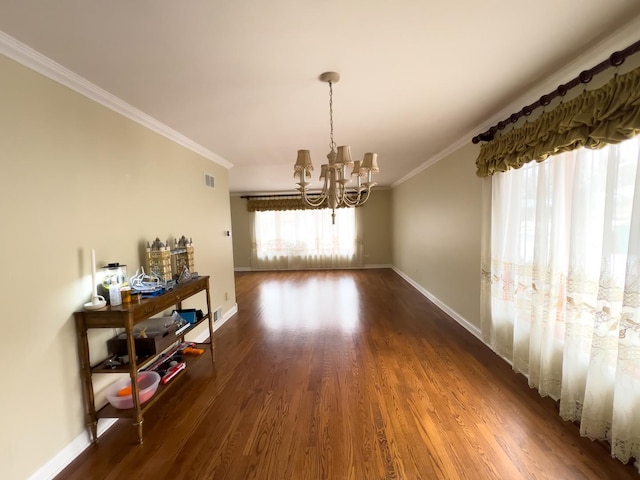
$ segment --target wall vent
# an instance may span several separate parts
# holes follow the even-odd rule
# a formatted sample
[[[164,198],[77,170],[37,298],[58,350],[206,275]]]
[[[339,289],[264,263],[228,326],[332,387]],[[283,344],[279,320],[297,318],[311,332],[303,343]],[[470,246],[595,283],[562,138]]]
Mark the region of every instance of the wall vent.
[[[204,175],[205,187],[207,187],[213,189],[215,188],[215,181],[214,176],[206,173]]]
[[[223,308],[219,307],[213,312],[213,321],[214,323],[218,321],[222,318],[222,309]]]

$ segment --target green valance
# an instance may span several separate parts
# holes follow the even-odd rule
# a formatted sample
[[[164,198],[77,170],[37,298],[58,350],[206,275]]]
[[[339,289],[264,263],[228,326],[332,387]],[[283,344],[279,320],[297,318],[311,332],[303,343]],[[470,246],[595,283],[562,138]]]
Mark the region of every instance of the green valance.
[[[284,196],[263,196],[247,197],[247,209],[249,212],[262,211],[298,210],[312,208],[305,205],[302,201],[300,197]],[[329,208],[326,200],[325,203],[321,208]],[[344,204],[336,208],[345,208]]]
[[[281,197],[247,197],[247,208],[248,212],[261,211],[299,210],[305,208],[305,207],[300,198],[300,197],[283,196]]]
[[[510,131],[481,146],[480,154],[476,162],[478,176],[484,177],[513,168],[518,168],[531,161],[541,162],[552,155],[583,147],[597,149],[611,143],[618,143],[640,133],[640,67],[623,75],[617,75],[601,88],[584,92],[572,100],[562,103],[552,110],[544,113],[536,119]]]

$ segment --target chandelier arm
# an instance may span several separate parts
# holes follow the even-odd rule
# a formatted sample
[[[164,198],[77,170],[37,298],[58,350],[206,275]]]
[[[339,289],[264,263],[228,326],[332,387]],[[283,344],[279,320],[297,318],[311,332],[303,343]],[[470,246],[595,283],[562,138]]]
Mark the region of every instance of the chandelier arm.
[[[358,205],[362,205],[365,203],[366,203],[370,196],[371,190],[370,188],[369,188],[365,190],[365,194],[364,197],[361,197],[359,202]]]
[[[343,201],[344,204],[349,207],[353,207],[359,205],[360,199],[360,193],[359,193],[354,197],[348,195],[350,194],[345,194]]]
[[[354,196],[351,196],[347,193],[345,196],[345,204],[349,206],[349,207],[353,207],[361,205],[367,200],[370,192],[370,190],[361,189],[356,192]],[[363,193],[366,193],[366,195],[363,199]]]
[[[337,196],[337,203],[338,205],[343,204],[348,205],[348,193],[346,188],[346,184],[340,181],[338,190],[339,194]]]
[[[326,200],[328,195],[327,194],[327,178],[325,177],[323,186],[322,190],[317,199],[313,200],[309,197],[309,193],[307,192],[306,187],[302,187],[299,189],[301,193],[301,200],[307,205],[313,208],[317,208],[322,206]]]
[[[355,199],[350,195],[347,186],[347,182],[343,183],[341,181],[340,186],[340,196],[338,204],[343,204],[348,207],[352,207],[357,205],[357,199],[360,195],[360,191],[358,191]]]
[[[302,192],[302,195],[301,200],[308,206],[315,208],[321,207],[324,203],[326,199],[326,195],[319,195],[317,199],[315,201],[308,197],[306,192]]]

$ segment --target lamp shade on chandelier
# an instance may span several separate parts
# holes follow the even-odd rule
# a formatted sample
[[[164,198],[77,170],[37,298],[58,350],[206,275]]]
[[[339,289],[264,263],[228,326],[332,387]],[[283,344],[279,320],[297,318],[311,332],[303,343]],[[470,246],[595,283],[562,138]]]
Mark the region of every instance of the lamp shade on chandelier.
[[[311,178],[311,173],[314,169],[311,159],[309,150],[298,150],[297,160],[294,166],[294,178],[299,178],[297,190],[301,193],[301,198],[304,204],[313,208],[332,208],[332,222],[335,223],[335,209],[341,207],[355,207],[363,204],[368,200],[371,190],[376,184],[372,179],[372,174],[380,172],[377,162],[377,153],[365,153],[363,159],[356,161],[352,160],[350,146],[336,146],[333,135],[333,96],[332,85],[341,79],[337,72],[324,72],[319,79],[329,84],[330,140],[330,151],[327,156],[328,163],[322,164],[319,178],[323,183],[321,192],[311,191],[307,188],[310,184],[307,180]],[[350,186],[351,177],[355,177],[355,183]]]

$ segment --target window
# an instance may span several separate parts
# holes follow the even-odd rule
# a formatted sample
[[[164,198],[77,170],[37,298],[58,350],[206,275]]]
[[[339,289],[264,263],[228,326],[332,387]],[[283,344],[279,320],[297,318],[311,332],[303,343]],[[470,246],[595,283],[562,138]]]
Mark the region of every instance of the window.
[[[359,264],[359,243],[357,223],[357,208],[341,208],[336,210],[335,225],[331,221],[331,211],[326,209],[287,210],[283,211],[255,211],[253,235],[254,239],[252,264],[253,268],[325,268],[355,266]]]

